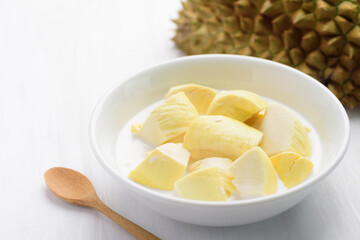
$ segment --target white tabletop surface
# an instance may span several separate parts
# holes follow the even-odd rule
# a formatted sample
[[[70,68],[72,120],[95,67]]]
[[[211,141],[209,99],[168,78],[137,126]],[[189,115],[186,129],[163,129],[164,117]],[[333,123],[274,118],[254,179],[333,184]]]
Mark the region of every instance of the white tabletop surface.
[[[175,18],[181,5],[179,0],[126,0],[0,0],[0,185],[1,193],[0,216],[0,239],[133,239],[128,233],[98,212],[66,203],[54,196],[45,185],[43,175],[47,169],[56,166],[69,167],[80,171],[91,179],[101,199],[117,212],[152,232],[161,238],[173,240],[200,239],[220,240],[225,239],[285,239],[360,239],[360,109],[348,110],[352,133],[349,149],[342,163],[311,195],[295,207],[275,217],[258,223],[242,226],[221,228],[191,225],[166,218],[141,205],[133,196],[100,166],[91,151],[88,138],[88,126],[90,115],[99,97],[114,84],[144,68],[160,62],[182,56],[171,40],[175,27],[170,19]]]

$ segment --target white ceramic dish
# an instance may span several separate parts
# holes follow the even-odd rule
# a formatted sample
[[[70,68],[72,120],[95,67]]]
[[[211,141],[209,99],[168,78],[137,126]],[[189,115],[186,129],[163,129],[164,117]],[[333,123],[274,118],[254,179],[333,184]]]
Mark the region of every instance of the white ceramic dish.
[[[165,216],[178,220],[195,224],[213,226],[228,226],[246,224],[262,220],[278,214],[292,207],[306,197],[322,179],[330,173],[341,161],[348,147],[349,135],[349,122],[348,117],[342,105],[330,91],[316,80],[301,72],[287,66],[270,61],[252,57],[228,55],[200,55],[180,58],[151,67],[139,73],[115,86],[103,96],[95,108],[90,125],[90,138],[92,149],[102,166],[133,193],[136,198],[151,209]],[[132,181],[122,174],[117,167],[115,157],[117,136],[123,125],[134,115],[142,109],[162,98],[171,86],[192,82],[220,89],[244,89],[286,104],[307,119],[316,130],[320,138],[322,151],[319,169],[309,180],[283,193],[252,199],[223,202],[213,202],[189,200],[163,195]]]

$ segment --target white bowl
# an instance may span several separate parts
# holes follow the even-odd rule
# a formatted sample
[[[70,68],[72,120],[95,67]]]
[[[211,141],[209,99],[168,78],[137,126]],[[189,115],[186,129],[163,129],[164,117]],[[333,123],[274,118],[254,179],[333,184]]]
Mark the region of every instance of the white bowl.
[[[201,55],[175,59],[149,68],[118,84],[103,96],[96,107],[91,119],[90,130],[90,138],[92,149],[102,166],[133,193],[138,200],[160,214],[178,220],[195,224],[213,226],[228,226],[246,224],[262,220],[278,214],[292,207],[306,197],[322,179],[330,173],[339,163],[343,157],[348,146],[349,136],[349,122],[348,117],[343,107],[336,97],[325,87],[316,80],[297,70],[275,62],[252,57],[228,55]],[[281,102],[292,108],[308,120],[316,130],[320,138],[322,151],[321,162],[317,173],[305,182],[282,193],[259,198],[224,202],[214,202],[190,200],[163,195],[130,180],[117,169],[115,162],[115,149],[117,136],[123,125],[135,114],[150,104],[160,100],[171,86],[191,82],[209,86],[220,89],[245,89]]]

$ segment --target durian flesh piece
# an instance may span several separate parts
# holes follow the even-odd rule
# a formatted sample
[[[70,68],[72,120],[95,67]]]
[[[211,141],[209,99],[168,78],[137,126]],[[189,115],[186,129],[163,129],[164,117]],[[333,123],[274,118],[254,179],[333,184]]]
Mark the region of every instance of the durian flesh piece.
[[[183,148],[181,144],[167,143],[156,148],[147,154],[146,158],[133,170],[129,173],[129,178],[143,185],[153,188],[164,190],[172,190],[176,181],[183,177],[186,169],[190,154],[190,152]]]
[[[270,157],[276,154],[283,152],[290,151],[295,152],[304,156],[311,156],[312,152],[312,148],[310,140],[306,129],[293,113],[291,111],[277,103],[269,103],[266,109],[266,112],[262,121],[261,125],[259,129],[264,135],[260,146]]]
[[[256,94],[248,91],[240,90],[233,90],[229,91],[223,92],[217,94],[211,103],[208,110],[208,115],[221,115],[225,116],[244,122],[258,112],[265,108],[267,104],[266,101]]]
[[[313,163],[307,158],[305,158],[298,154],[293,152],[285,152],[277,154],[270,159],[279,177],[282,181],[286,187],[290,188],[295,186],[299,184],[305,180],[309,175],[312,171],[313,167]]]
[[[245,198],[250,197],[255,197],[269,195],[275,193],[277,190],[277,181],[275,171],[270,160],[264,151],[259,147],[254,147],[246,152],[233,162],[229,169],[235,178],[233,182],[237,189],[240,196]]]
[[[186,96],[184,92],[180,92],[164,100],[166,101],[152,111],[141,127],[139,131],[139,135],[148,142],[157,146],[162,144],[167,141],[184,133],[187,129],[190,123],[199,115],[196,109],[190,101]]]
[[[167,94],[166,93],[166,98],[168,98],[173,95],[179,92],[184,92],[200,114],[206,114],[209,106],[211,102],[217,93],[218,92],[214,89],[200,85],[191,83],[190,84],[176,85],[178,86],[171,87]]]
[[[227,199],[226,185],[231,183],[232,178],[226,179],[219,171],[218,167],[210,167],[193,172],[181,179],[175,183],[175,190],[178,195],[183,198],[191,199],[195,200],[212,201],[226,201]]]
[[[187,170],[189,171],[187,172],[192,172],[208,168],[212,168],[214,167],[218,168],[218,170],[223,179],[224,183],[224,188],[228,196],[232,193],[236,191],[236,188],[232,182],[234,178],[232,174],[228,170],[231,165],[233,161],[227,158],[226,158],[210,157],[212,158],[208,158],[197,161],[189,166]]]
[[[239,121],[223,116],[212,116],[202,115],[195,119],[190,125],[185,134],[183,146],[191,152],[191,160],[198,160],[210,157],[220,157],[227,158],[234,160],[249,149],[260,144],[263,134],[259,131]]]

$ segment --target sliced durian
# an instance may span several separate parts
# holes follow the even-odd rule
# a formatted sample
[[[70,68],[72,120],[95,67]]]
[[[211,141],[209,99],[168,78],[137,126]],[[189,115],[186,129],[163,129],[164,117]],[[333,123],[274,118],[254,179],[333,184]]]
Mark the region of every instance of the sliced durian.
[[[285,152],[277,154],[270,159],[279,177],[282,181],[286,187],[290,188],[295,186],[299,184],[305,180],[309,175],[312,171],[313,167],[313,163],[307,158],[303,157],[297,153],[291,152]]]
[[[208,115],[221,115],[229,117],[243,122],[245,121],[266,107],[267,102],[258,95],[252,92],[241,90],[233,90],[231,91],[222,92],[217,94],[211,103],[208,110]]]
[[[139,131],[139,135],[148,142],[157,146],[162,144],[169,140],[182,134],[186,131],[190,123],[199,115],[196,109],[190,101],[186,96],[184,92],[180,92],[165,100],[161,105],[151,112],[149,116],[146,120],[141,127]]]
[[[190,154],[190,152],[182,147],[182,144],[167,143],[156,148],[147,154],[146,158],[133,170],[129,173],[129,178],[141,184],[149,187],[154,188],[165,190],[172,190],[176,181],[183,177],[186,169]]]
[[[227,178],[222,175],[217,167],[212,167],[203,169],[193,172],[181,179],[175,183],[175,190],[178,195],[183,198],[198,200],[211,201],[227,201],[227,194],[226,189],[230,189],[227,185],[232,184],[233,177],[231,175]]]
[[[233,162],[229,169],[235,178],[233,182],[239,192],[236,194],[243,198],[263,196],[272,194],[277,191],[277,181],[275,171],[270,160],[264,151],[259,147],[254,147],[246,152]]]
[[[166,93],[166,98],[168,98],[173,95],[179,92],[184,92],[186,95],[196,108],[200,115],[201,114],[206,114],[209,106],[214,97],[216,96],[217,92],[216,90],[211,88],[196,84],[190,83],[191,84],[176,85],[178,86],[171,87],[167,94]]]
[[[230,173],[228,169],[231,165],[233,161],[227,158],[210,157],[212,158],[208,158],[197,161],[189,166],[187,170],[189,171],[187,172],[192,172],[208,168],[212,168],[214,167],[218,168],[218,170],[223,179],[224,183],[225,183],[224,188],[228,196],[232,193],[236,191],[236,188],[232,182],[231,182],[234,178],[232,174]]]
[[[225,116],[209,116],[203,115],[196,118],[190,125],[185,134],[183,146],[191,152],[191,160],[198,160],[210,157],[220,157],[227,158],[234,160],[249,149],[260,144],[263,134],[259,131],[241,122]]]
[[[260,126],[259,130],[263,132],[264,136],[260,146],[270,157],[276,154],[283,152],[289,151],[298,153],[304,156],[311,156],[312,152],[312,148],[310,140],[306,129],[293,113],[285,107],[284,107],[279,104],[275,103],[271,103],[267,106],[265,115]]]

